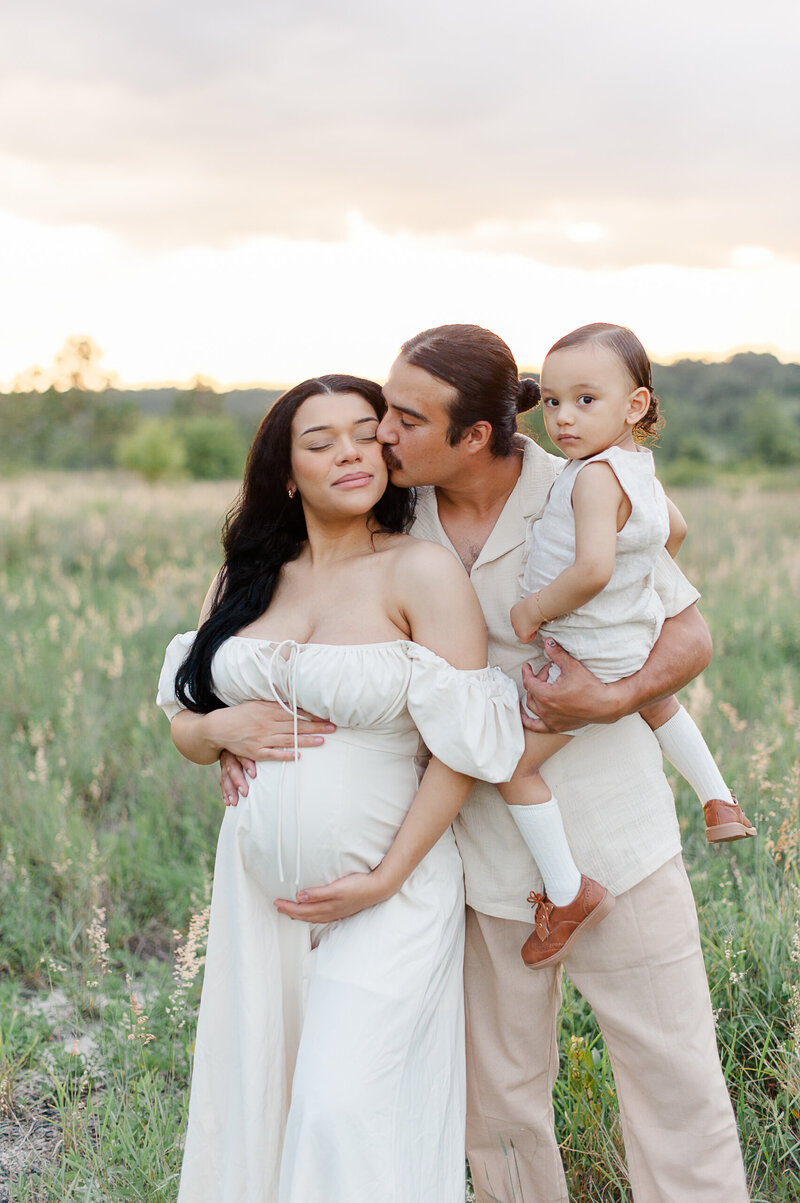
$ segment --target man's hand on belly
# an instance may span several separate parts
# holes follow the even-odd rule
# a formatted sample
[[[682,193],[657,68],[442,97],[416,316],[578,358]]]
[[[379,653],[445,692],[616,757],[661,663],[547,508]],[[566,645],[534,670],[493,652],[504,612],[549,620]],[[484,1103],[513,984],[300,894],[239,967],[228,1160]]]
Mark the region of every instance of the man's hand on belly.
[[[220,787],[223,801],[226,806],[237,806],[240,795],[247,796],[249,789],[248,777],[256,777],[256,765],[254,761],[246,758],[238,758],[232,753],[224,749],[219,758],[220,768]]]

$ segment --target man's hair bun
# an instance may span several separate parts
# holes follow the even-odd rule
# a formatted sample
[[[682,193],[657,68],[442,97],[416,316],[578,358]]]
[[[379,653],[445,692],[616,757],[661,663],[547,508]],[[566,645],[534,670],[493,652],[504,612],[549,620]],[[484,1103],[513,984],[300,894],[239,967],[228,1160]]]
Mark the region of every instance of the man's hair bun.
[[[527,411],[536,406],[541,401],[541,393],[540,388],[537,382],[531,378],[526,378],[520,379],[517,397],[517,412],[520,413]]]

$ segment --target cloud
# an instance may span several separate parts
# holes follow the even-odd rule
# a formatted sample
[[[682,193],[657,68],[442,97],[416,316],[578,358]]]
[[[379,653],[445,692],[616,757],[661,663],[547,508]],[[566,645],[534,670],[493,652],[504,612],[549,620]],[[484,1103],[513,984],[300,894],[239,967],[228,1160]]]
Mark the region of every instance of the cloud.
[[[519,253],[550,264],[600,269],[655,262],[712,266],[727,264],[735,247],[759,246],[782,257],[800,257],[796,218],[797,190],[794,0],[762,0],[757,15],[739,0],[648,6],[628,0],[547,0],[463,0],[457,9],[416,0],[342,0],[339,4],[205,0],[189,3],[31,0],[0,15],[6,67],[0,90],[0,207],[44,222],[91,224],[146,246],[229,245],[257,235],[341,241],[354,208],[381,231],[439,237],[451,246],[478,252]],[[575,237],[594,226],[601,236]]]
[[[403,340],[421,329],[451,321],[475,322],[500,332],[523,365],[535,366],[555,339],[585,321],[610,320],[632,325],[656,359],[685,352],[724,356],[737,346],[767,348],[796,361],[800,355],[800,335],[794,315],[800,284],[800,264],[764,260],[749,247],[744,263],[714,270],[663,266],[591,271],[545,265],[518,254],[486,254],[456,248],[437,236],[388,236],[353,215],[345,240],[325,242],[258,237],[224,249],[189,247],[167,250],[133,248],[124,240],[88,227],[46,227],[0,214],[5,278],[13,282],[0,330],[0,381],[6,382],[34,363],[47,365],[68,334],[89,334],[105,352],[104,365],[127,382],[187,380],[199,371],[226,384],[251,380],[286,382],[328,371],[352,371],[383,379]]]

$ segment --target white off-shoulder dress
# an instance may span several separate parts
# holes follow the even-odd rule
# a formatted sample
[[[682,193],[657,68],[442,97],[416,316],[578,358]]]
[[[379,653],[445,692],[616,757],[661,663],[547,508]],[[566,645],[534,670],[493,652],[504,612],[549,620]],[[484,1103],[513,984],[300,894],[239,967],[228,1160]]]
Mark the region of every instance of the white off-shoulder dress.
[[[417,791],[426,748],[453,769],[494,782],[509,779],[524,748],[515,685],[498,670],[458,671],[430,651],[408,640],[351,646],[284,643],[235,636],[225,641],[212,662],[215,691],[226,704],[273,697],[296,715],[298,707],[336,723],[337,731],[293,762],[260,762],[247,797],[225,812],[217,848],[207,957],[199,1018],[179,1203],[463,1203],[465,1098],[462,995],[463,869],[449,829],[392,898],[331,925],[309,926],[278,914],[272,901],[354,871],[372,870],[386,853]],[[174,694],[174,676],[194,637],[194,632],[177,636],[167,650],[157,700],[170,718],[180,709]]]

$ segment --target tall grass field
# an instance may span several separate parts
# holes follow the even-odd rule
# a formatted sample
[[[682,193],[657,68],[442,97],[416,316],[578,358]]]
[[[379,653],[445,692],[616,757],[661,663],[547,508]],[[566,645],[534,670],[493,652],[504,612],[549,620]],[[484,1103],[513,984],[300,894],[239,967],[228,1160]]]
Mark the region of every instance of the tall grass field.
[[[23,476],[0,482],[1,583],[3,601],[0,790],[0,1203],[71,1200],[157,1203],[176,1199],[217,826],[222,814],[215,771],[183,763],[170,741],[167,722],[153,702],[164,647],[175,632],[191,628],[216,566],[220,521],[235,492],[234,483],[146,485],[111,474]],[[689,872],[698,905],[722,1062],[736,1111],[754,1203],[786,1203],[800,1199],[800,778],[798,747],[800,664],[800,489],[742,483],[674,492],[691,528],[679,562],[703,592],[702,609],[715,637],[714,664],[683,696],[758,831],[757,839],[713,848],[705,844],[701,807],[683,780],[674,780]],[[562,1067],[555,1098],[558,1132],[574,1200],[629,1201],[613,1079],[597,1027],[581,999],[567,986],[561,1033]]]

